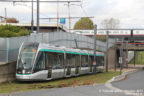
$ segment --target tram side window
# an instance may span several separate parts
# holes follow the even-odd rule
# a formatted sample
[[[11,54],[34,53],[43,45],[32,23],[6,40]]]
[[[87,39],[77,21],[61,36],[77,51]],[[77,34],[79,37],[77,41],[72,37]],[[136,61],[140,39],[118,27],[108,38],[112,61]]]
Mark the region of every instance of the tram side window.
[[[70,66],[72,68],[76,67],[75,66],[75,54],[67,54],[66,58],[67,60],[67,67]]]
[[[91,56],[90,56],[89,60],[90,66],[93,66],[93,60],[94,62],[93,58],[95,57]]]
[[[88,67],[88,56],[84,55],[86,56],[82,55],[84,56],[81,56],[82,67]]]
[[[38,60],[35,67],[35,72],[42,70],[45,70],[46,69],[45,62],[45,53],[44,52],[40,52],[38,55],[37,61]]]
[[[78,55],[76,55],[75,59],[76,57],[75,62],[75,63],[77,67],[80,67],[80,56]]]
[[[71,66],[71,54],[67,54],[66,57],[66,61],[67,67]]]
[[[62,69],[64,64],[64,54],[58,53],[48,53],[48,65],[49,67],[52,66],[52,69]]]
[[[97,66],[104,66],[104,57],[100,56],[97,56],[96,58],[96,62]]]
[[[75,68],[75,54],[72,54],[71,59],[71,67],[74,68]]]

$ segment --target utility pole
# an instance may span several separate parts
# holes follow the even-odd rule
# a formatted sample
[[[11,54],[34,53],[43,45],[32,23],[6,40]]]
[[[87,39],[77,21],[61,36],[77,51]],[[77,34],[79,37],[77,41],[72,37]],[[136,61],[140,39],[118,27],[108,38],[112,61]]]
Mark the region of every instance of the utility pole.
[[[97,25],[95,23],[94,30],[94,67],[93,72],[95,75],[96,71],[96,44],[97,46],[96,42],[97,44],[96,39],[97,29]]]
[[[107,40],[106,47],[106,72],[108,72],[108,52],[109,40],[109,31],[107,31],[107,35],[106,36]]]
[[[32,1],[32,11],[31,24],[31,30],[33,34],[34,29],[34,25],[33,14],[34,14],[33,9],[33,0]]]
[[[135,66],[135,65],[136,61],[135,63],[136,57],[136,52],[134,50],[134,68]]]
[[[117,63],[117,47],[116,38],[115,41],[115,61],[114,70],[116,73]]]
[[[68,2],[68,9],[69,21],[69,33],[71,30],[71,24],[70,11],[70,2]]]
[[[126,43],[126,68],[128,68],[128,40]]]
[[[39,33],[39,7],[40,9],[39,4],[39,0],[37,0],[37,33]]]
[[[57,33],[59,30],[59,0],[57,0]]]
[[[122,38],[122,40],[120,52],[120,61],[119,59],[120,63],[120,74],[122,74],[123,64],[123,44],[124,38]]]
[[[5,7],[5,23],[7,23],[7,9]]]

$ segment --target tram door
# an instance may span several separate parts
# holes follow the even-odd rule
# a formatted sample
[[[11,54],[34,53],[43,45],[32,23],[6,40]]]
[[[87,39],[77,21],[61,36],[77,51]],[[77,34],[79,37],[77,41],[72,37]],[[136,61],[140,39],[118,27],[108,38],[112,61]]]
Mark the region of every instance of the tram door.
[[[53,78],[52,77],[52,67],[53,61],[53,57],[51,53],[46,53],[46,64],[48,72],[47,77],[49,79]]]

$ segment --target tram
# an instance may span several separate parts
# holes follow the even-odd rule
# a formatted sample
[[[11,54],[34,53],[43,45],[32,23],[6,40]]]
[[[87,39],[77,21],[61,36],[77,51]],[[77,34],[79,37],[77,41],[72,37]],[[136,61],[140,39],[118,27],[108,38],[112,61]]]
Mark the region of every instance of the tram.
[[[17,62],[16,73],[16,79],[22,81],[31,81],[49,80],[67,77],[76,76],[92,73],[93,71],[93,66],[94,56],[93,51],[88,51],[84,50],[76,49],[61,47],[59,45],[59,47],[47,44],[32,42],[24,42],[21,46],[19,50],[18,58]],[[104,62],[104,54],[100,52],[97,52],[96,61],[97,69],[99,72],[103,70]]]

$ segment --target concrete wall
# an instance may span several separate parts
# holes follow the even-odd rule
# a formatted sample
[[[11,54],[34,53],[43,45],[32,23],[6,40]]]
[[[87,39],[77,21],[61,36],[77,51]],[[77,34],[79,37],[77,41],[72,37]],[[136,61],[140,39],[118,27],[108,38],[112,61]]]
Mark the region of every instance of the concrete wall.
[[[108,50],[108,68],[110,69],[115,67],[115,62],[116,64],[118,63],[114,60],[116,59],[115,49],[116,48],[112,47]],[[106,52],[105,54],[105,60],[104,58],[105,64],[104,64],[106,68]]]
[[[16,66],[16,62],[13,62],[5,64],[0,64],[0,83],[5,82],[9,82],[15,80],[15,76]]]

